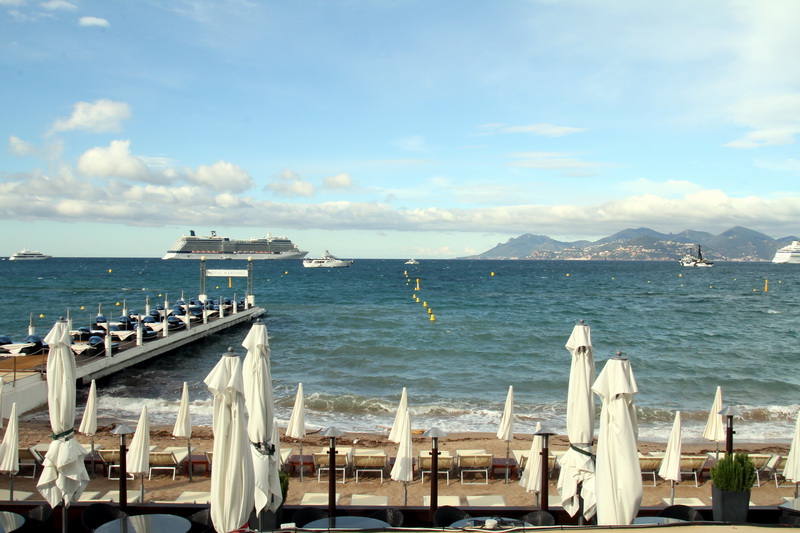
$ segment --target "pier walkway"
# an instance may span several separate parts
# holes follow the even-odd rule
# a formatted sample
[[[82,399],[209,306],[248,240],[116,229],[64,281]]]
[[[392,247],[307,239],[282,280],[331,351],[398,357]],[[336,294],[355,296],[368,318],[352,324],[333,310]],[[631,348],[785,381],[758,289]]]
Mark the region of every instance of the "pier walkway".
[[[206,324],[192,324],[190,329],[170,332],[167,337],[160,335],[156,338],[150,339],[137,346],[135,336],[119,343],[119,349],[115,349],[110,357],[103,354],[87,356],[79,354],[75,356],[77,367],[76,378],[79,385],[88,385],[91,380],[107,376],[171,351],[188,345],[200,339],[253,319],[264,314],[265,310],[259,307],[252,307],[221,317],[209,318]],[[47,357],[46,350],[44,354],[8,357],[0,361],[0,376],[4,381],[2,393],[2,416],[7,417],[10,413],[12,404],[16,402],[18,415],[47,405],[47,388],[45,372]]]

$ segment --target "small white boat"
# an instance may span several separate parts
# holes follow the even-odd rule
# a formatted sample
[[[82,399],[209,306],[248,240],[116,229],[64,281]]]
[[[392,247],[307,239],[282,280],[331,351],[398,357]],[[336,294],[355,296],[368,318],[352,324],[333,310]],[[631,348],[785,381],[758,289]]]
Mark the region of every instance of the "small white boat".
[[[13,253],[9,260],[15,261],[19,261],[40,260],[49,259],[52,257],[50,255],[46,255],[40,252],[28,250],[29,249],[25,248],[18,252]]]
[[[416,260],[412,258],[405,262],[404,264],[411,265],[416,265],[420,263]]]
[[[772,261],[774,263],[796,264],[800,264],[800,241],[795,240],[790,244],[779,249],[776,253]]]
[[[687,267],[710,267],[714,265],[714,263],[703,258],[700,245],[698,245],[697,256],[694,256],[690,254],[685,255],[680,261],[680,265]]]
[[[326,250],[326,252],[319,258],[303,259],[303,266],[307,268],[340,268],[349,267],[355,260],[343,260],[336,257]]]

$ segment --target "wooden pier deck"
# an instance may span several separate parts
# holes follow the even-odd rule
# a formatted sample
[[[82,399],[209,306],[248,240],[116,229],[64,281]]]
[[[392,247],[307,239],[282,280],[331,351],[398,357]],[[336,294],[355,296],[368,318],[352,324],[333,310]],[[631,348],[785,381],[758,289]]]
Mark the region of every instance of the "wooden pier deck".
[[[144,341],[142,345],[136,346],[135,335],[120,343],[118,350],[114,350],[112,356],[101,355],[76,355],[77,370],[76,379],[79,385],[88,385],[91,380],[107,376],[192,343],[200,339],[253,319],[264,314],[265,310],[259,307],[251,307],[225,316],[210,318],[206,324],[192,324],[191,328],[171,332],[165,337],[160,334],[157,338]],[[47,405],[47,390],[45,372],[47,357],[45,353],[36,355],[12,356],[0,360],[0,376],[4,381],[2,393],[2,416],[7,417],[13,403],[17,403],[18,415]]]

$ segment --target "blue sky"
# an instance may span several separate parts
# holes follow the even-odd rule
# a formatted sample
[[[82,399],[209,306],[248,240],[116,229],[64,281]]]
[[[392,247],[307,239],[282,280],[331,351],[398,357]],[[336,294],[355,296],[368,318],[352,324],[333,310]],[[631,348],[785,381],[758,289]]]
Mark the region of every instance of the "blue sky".
[[[178,237],[192,229],[240,238],[285,234],[314,257],[329,248],[335,255],[360,258],[450,258],[482,252],[521,233],[542,234],[561,240],[596,239],[630,227],[647,227],[667,233],[691,229],[718,233],[738,224],[778,237],[800,234],[799,158],[796,143],[800,125],[800,1],[485,0],[163,1],[0,0],[1,111],[0,116],[0,256],[28,246],[58,256],[160,256]]]

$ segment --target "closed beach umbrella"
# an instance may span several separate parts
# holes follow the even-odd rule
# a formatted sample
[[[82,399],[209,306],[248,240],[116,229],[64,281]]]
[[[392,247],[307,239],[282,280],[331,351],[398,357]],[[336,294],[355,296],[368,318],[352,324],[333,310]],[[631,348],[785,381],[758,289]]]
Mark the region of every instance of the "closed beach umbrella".
[[[722,393],[721,386],[718,385],[715,396],[707,421],[703,434],[704,439],[717,443],[717,456],[719,451],[719,443],[726,441],[726,426],[724,418],[719,412],[723,410],[722,399]]]
[[[247,419],[244,400],[244,389],[241,360],[230,348],[204,380],[214,398],[212,430],[214,435],[213,453],[214,461],[214,470],[212,474],[210,505],[212,522],[216,531],[225,533],[238,529],[246,523],[250,513],[254,507],[254,481],[253,464],[249,453],[250,444],[247,432]]]
[[[142,408],[138,424],[126,455],[127,467],[127,474],[141,474],[141,501],[144,501],[144,476],[149,473],[150,431],[147,406],[145,404]]]
[[[595,406],[592,386],[596,377],[590,327],[581,321],[574,328],[565,346],[571,354],[571,363],[567,403],[567,434],[571,447],[559,458],[560,470],[557,488],[564,508],[572,517],[583,507],[583,517],[590,519],[595,513],[595,463],[592,450],[595,422]]]
[[[670,481],[671,488],[670,505],[674,504],[674,483],[680,482],[681,476],[680,462],[682,445],[681,428],[681,415],[679,410],[675,415],[673,426],[666,445],[665,454],[659,469],[658,475],[663,479]]]
[[[408,399],[406,387],[403,387],[400,401],[398,405],[397,412],[388,437],[388,440],[395,443],[400,443],[401,435],[401,427],[403,423],[403,417],[408,408]]]
[[[19,441],[18,422],[16,410],[16,403],[13,403],[4,437],[0,449],[0,472],[9,473],[10,483],[10,495],[9,499],[13,501],[14,476],[19,472]]]
[[[191,445],[192,426],[189,408],[189,402],[188,385],[185,381],[183,384],[182,394],[176,421],[172,433],[175,438],[183,438],[187,439],[187,467],[190,483],[192,480]]]
[[[97,430],[97,397],[95,380],[92,380],[84,411],[78,431],[83,434],[91,437],[91,469],[94,473],[94,436]]]
[[[3,408],[4,410],[3,402],[3,398],[4,380],[1,376],[0,379],[0,428],[3,428],[4,421],[3,418]]]
[[[254,469],[255,481],[254,497],[256,513],[260,514],[265,507],[274,512],[279,507],[282,500],[278,472],[280,465],[273,441],[274,404],[270,365],[270,350],[266,325],[259,319],[254,323],[242,344],[247,351],[243,364],[244,397],[248,413],[247,433],[251,444],[250,449]]]
[[[796,483],[795,492],[795,499],[797,496],[797,484],[800,483],[800,415],[799,413],[796,425],[795,432],[784,469],[784,476],[786,480]]]
[[[514,414],[513,405],[514,401],[513,386],[509,386],[499,429],[497,433],[497,438],[507,443],[505,463],[506,467],[505,472],[505,483],[508,483],[509,473],[509,467],[510,444],[514,437]]]
[[[302,440],[306,434],[305,418],[304,407],[305,409],[303,384],[299,383],[293,408],[291,413],[286,432],[286,436],[290,438],[298,439],[300,444],[300,454],[301,460],[300,477],[301,483],[303,480],[303,444]]]
[[[413,465],[413,456],[410,415],[407,407],[401,418],[401,423],[399,427],[399,445],[394,464],[390,473],[391,478],[395,481],[399,481],[403,482],[404,490],[404,506],[407,506],[407,487],[408,483],[413,481],[414,476]]]
[[[638,429],[634,400],[634,396],[638,391],[630,363],[626,358],[617,357],[608,360],[604,368],[591,389],[600,397],[602,404],[597,450],[596,477],[596,502],[598,525],[624,525],[632,523],[638,512],[641,503],[643,492],[637,445]]]
[[[53,439],[44,458],[42,473],[36,487],[53,508],[63,501],[66,508],[78,499],[88,484],[89,480],[83,459],[85,452],[78,442],[73,438],[75,417],[76,389],[76,368],[75,359],[70,346],[70,334],[65,321],[59,320],[44,339],[50,347],[46,370],[48,393],[48,408]]]
[[[520,481],[520,486],[528,492],[537,492],[537,506],[538,504],[538,496],[541,492],[542,472],[541,473],[542,463],[543,436],[534,434],[527,462]],[[541,429],[541,423],[537,422],[534,433]]]

